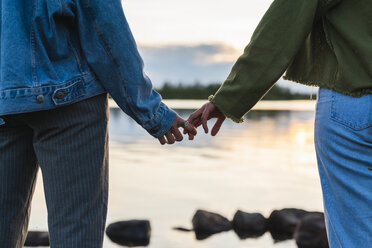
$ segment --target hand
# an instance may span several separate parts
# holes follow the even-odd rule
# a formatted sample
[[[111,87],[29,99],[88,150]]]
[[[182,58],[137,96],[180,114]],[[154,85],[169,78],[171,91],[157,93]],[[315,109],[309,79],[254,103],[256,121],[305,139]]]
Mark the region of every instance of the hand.
[[[176,140],[178,142],[179,142],[183,140],[183,136],[179,130],[179,127],[183,127],[184,131],[183,130],[184,134],[188,134],[190,138],[190,136],[194,137],[197,133],[197,131],[195,127],[191,124],[177,115],[177,116],[174,122],[169,130],[162,136],[158,138],[159,142],[163,145],[168,144],[174,144]]]
[[[204,104],[201,108],[192,113],[188,119],[188,120],[193,126],[198,127],[202,125],[205,132],[206,133],[208,133],[208,128],[207,121],[211,119],[212,118],[217,118],[217,120],[211,131],[211,135],[214,136],[218,133],[221,127],[221,126],[226,118],[224,114],[211,102],[207,102],[209,103]],[[189,134],[189,139],[193,140],[193,136]]]

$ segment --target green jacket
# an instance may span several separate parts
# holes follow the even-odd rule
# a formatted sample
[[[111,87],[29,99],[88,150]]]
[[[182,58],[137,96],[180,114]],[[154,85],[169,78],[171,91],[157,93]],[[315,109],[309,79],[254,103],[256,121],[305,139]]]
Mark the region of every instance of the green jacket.
[[[372,0],[275,0],[259,24],[243,54],[237,61],[227,79],[216,93],[210,100],[228,117],[237,122],[241,122],[244,116],[270,89],[285,72],[285,79],[308,85],[313,85],[335,90],[342,93],[357,97],[372,93]]]

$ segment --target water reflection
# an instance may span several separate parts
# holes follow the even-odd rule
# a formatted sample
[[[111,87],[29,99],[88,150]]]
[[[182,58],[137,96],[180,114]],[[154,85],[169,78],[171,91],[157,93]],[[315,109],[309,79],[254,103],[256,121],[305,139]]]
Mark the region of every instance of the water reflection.
[[[164,247],[181,248],[198,247],[202,248],[243,247],[296,247],[293,240],[274,243],[269,232],[258,239],[249,238],[242,240],[236,235],[225,233],[212,236],[200,242],[190,239],[189,234],[172,231],[171,227],[177,225],[196,209],[202,207],[224,213],[230,214],[237,208],[241,207],[268,215],[272,209],[290,206],[309,209],[320,210],[322,206],[320,188],[318,182],[313,139],[313,131],[314,111],[253,111],[248,114],[245,122],[239,125],[227,120],[218,136],[213,138],[199,130],[199,134],[194,142],[187,141],[171,146],[161,146],[133,121],[116,109],[111,109],[110,132],[112,144],[111,165],[117,172],[111,180],[111,195],[124,195],[129,199],[115,203],[111,198],[111,204],[122,205],[127,215],[138,213],[138,202],[145,202],[150,207],[143,207],[143,216],[152,216],[154,232],[150,247]],[[186,119],[192,111],[190,110],[179,110],[180,115]],[[116,178],[116,174],[127,175]],[[121,168],[116,164],[119,159]]]
[[[109,126],[110,132],[110,183],[108,223],[131,219],[150,219],[153,230],[150,248],[244,248],[256,247],[265,248],[292,248],[297,247],[292,239],[275,244],[268,232],[258,239],[241,239],[232,232],[221,233],[202,241],[196,241],[192,233],[175,232],[172,227],[180,225],[190,226],[192,214],[196,209],[200,208],[218,212],[232,219],[232,215],[239,207],[248,212],[259,212],[268,217],[272,210],[287,207],[294,207],[312,210],[322,210],[321,194],[317,172],[313,139],[314,111],[253,111],[249,113],[245,122],[239,125],[227,120],[217,137],[213,138],[199,130],[199,134],[194,142],[187,141],[171,146],[162,146],[145,131],[118,109],[111,109]],[[43,230],[47,229],[46,212],[40,176],[39,176],[31,216],[30,229]],[[104,248],[118,247],[106,238]],[[185,118],[193,111],[183,110],[179,113]]]
[[[231,136],[236,135],[243,138],[246,135],[251,136],[252,132],[260,134],[268,133],[274,130],[275,128],[279,135],[280,132],[285,133],[290,131],[291,137],[295,131],[295,137],[299,143],[306,144],[312,143],[312,140],[314,112],[310,111],[251,111],[246,118],[246,122],[238,125],[229,120],[225,122],[221,132],[226,134],[228,131]],[[111,109],[110,114],[110,133],[114,140],[126,143],[137,142],[133,137],[138,137],[148,138],[148,134],[131,119],[122,113],[120,109]],[[177,110],[181,117],[186,118],[192,113],[192,110]],[[197,142],[191,143],[184,142],[179,144],[180,146],[197,145]],[[211,140],[210,137],[204,137],[202,134],[197,137],[202,140]],[[303,126],[304,122],[308,125]],[[214,125],[212,121],[210,125]],[[202,132],[201,128],[198,132]]]

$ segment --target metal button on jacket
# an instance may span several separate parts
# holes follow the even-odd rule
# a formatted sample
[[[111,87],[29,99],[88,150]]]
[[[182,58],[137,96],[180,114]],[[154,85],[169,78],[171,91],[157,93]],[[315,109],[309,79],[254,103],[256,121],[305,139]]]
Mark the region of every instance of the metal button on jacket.
[[[38,103],[43,103],[44,101],[44,96],[42,95],[38,95],[37,98],[36,97]]]
[[[68,93],[64,92],[60,91],[61,92],[57,92],[55,96],[56,98],[60,100],[64,98],[67,94]]]

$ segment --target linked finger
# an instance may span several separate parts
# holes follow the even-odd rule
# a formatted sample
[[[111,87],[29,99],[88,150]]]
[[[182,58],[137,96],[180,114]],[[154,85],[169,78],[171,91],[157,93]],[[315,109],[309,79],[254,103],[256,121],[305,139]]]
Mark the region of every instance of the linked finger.
[[[194,122],[192,123],[190,123],[192,127],[193,127],[191,131],[196,134],[193,135],[196,135],[197,133],[197,129],[202,123],[201,119],[199,118],[198,120],[194,120]],[[183,133],[186,134],[190,132],[190,130],[185,128],[184,127]]]
[[[204,110],[201,109],[197,110],[191,114],[187,120],[188,121],[193,124],[194,124],[194,122],[199,120],[203,112],[203,111]]]
[[[188,139],[190,140],[194,140],[194,138],[195,136],[189,133],[188,134]]]
[[[158,139],[161,145],[165,145],[167,143],[165,137],[163,136],[159,137]]]
[[[183,140],[183,137],[179,129],[177,128],[172,128],[172,133],[174,136],[176,140],[177,142],[178,140],[178,142]]]
[[[188,131],[186,132],[194,136],[197,135],[197,130],[193,124],[190,123],[186,126],[185,126],[184,130]]]
[[[184,134],[189,133],[193,134],[195,136],[197,134],[197,130],[196,129],[192,124],[187,121],[183,121],[181,122],[180,122],[178,126],[183,127],[184,130],[183,131]]]
[[[223,123],[226,118],[224,117],[220,118],[218,118],[215,124],[212,129],[211,134],[213,136],[217,135],[217,134],[219,131]]]
[[[167,143],[170,144],[174,144],[175,143],[175,139],[172,133],[168,131],[165,135],[167,139]]]
[[[202,115],[201,120],[203,128],[206,134],[207,132],[208,134],[209,129],[208,128],[207,122],[209,117],[209,110],[207,109],[206,108]]]

